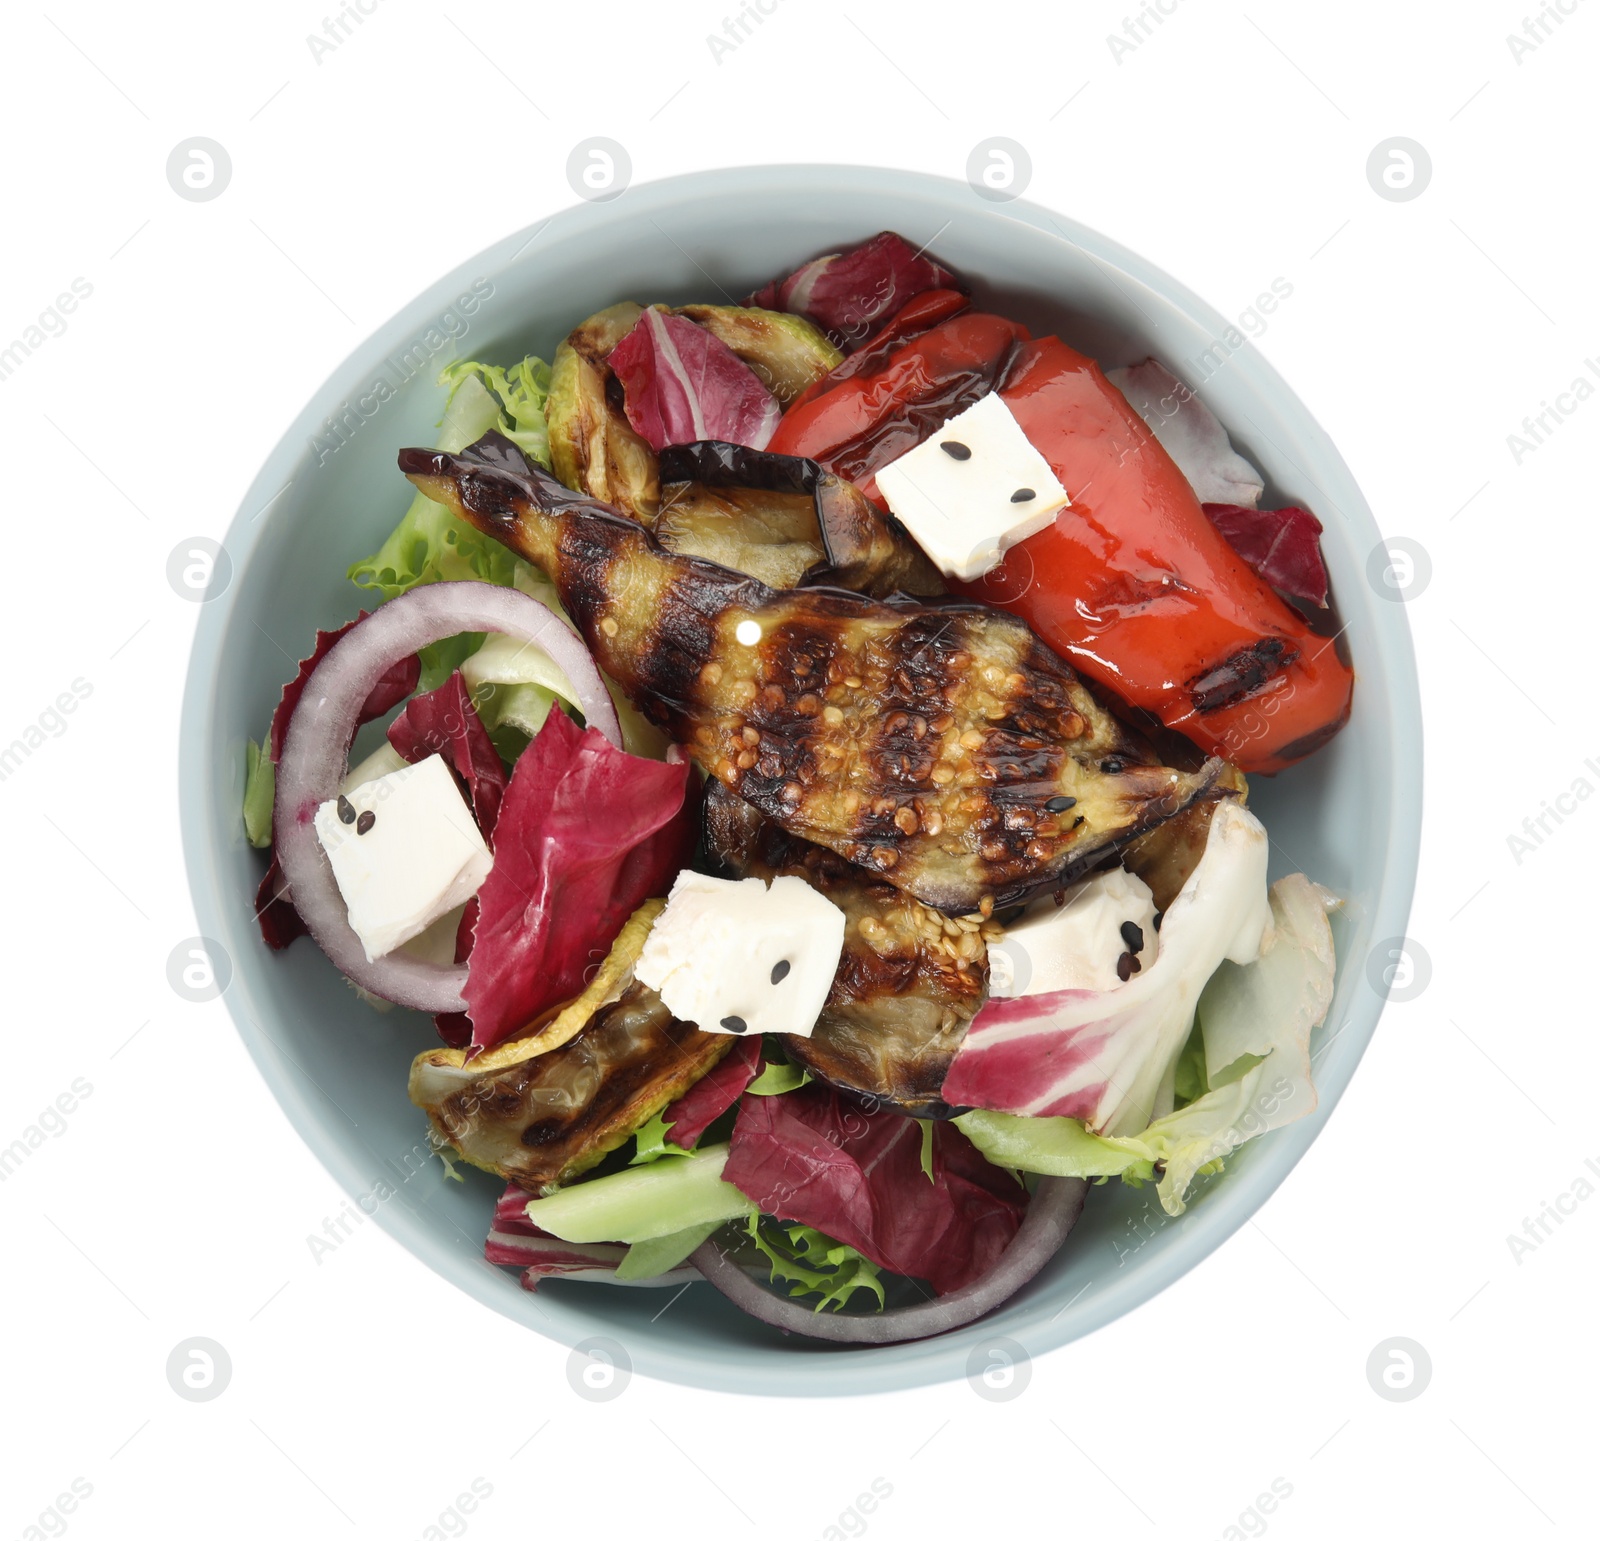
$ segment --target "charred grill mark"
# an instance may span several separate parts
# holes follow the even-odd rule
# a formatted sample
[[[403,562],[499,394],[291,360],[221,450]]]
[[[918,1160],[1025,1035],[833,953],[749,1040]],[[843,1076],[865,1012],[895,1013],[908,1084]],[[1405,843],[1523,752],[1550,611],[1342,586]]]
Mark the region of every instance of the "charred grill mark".
[[[936,908],[957,913],[1010,903],[1071,881],[1211,784],[1220,761],[1188,774],[1160,765],[1014,615],[962,601],[875,600],[822,586],[779,591],[709,561],[667,552],[648,531],[525,463],[517,473],[502,463],[516,448],[491,434],[461,457],[406,450],[400,461],[426,490],[548,571],[603,669],[710,774],[791,832],[829,848]],[[1070,820],[1044,804],[1063,795],[1074,801]]]
[[[1269,679],[1287,669],[1298,657],[1298,651],[1282,638],[1267,638],[1242,650],[1187,683],[1195,711],[1205,713],[1232,705],[1259,688]]]

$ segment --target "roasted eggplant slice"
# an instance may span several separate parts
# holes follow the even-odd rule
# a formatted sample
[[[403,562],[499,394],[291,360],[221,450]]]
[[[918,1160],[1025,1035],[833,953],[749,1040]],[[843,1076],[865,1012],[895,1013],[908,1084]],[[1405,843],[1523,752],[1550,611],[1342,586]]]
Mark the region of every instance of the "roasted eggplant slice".
[[[922,1117],[944,1117],[952,1111],[938,1095],[951,1061],[986,993],[987,959],[984,932],[991,926],[974,918],[952,921],[827,849],[788,834],[715,780],[707,783],[704,823],[706,853],[729,877],[799,875],[846,913],[844,950],[832,990],[811,1036],[777,1035],[788,1057],[819,1078],[870,1103]]]
[[[807,459],[775,455],[719,440],[667,447],[660,456],[661,510],[654,532],[669,551],[714,560],[776,588],[827,585],[882,597],[898,592],[927,597],[945,593],[942,577],[920,549],[851,483]]]
[[[1247,799],[1248,791],[1245,776],[1229,763],[1206,793],[1196,799],[1183,812],[1130,843],[1122,853],[1122,863],[1150,887],[1157,911],[1164,912],[1173,902],[1204,854],[1215,809],[1226,798],[1236,798],[1242,805]]]
[[[588,493],[644,524],[653,523],[659,498],[655,455],[649,444],[633,430],[625,415],[621,387],[603,361],[612,349],[633,327],[642,311],[639,305],[627,301],[597,313],[572,331],[556,352],[546,412],[554,473],[567,487]]]
[[[577,1035],[557,1048],[485,1073],[452,1061],[448,1049],[425,1052],[412,1064],[410,1098],[426,1111],[437,1133],[467,1160],[537,1193],[565,1183],[589,1169],[714,1067],[738,1041],[729,1033],[709,1034],[675,1019],[653,990],[633,982],[618,999],[599,1008]]]
[[[843,362],[844,355],[810,322],[799,316],[750,307],[690,305],[674,308],[671,313],[688,318],[707,329],[752,369],[781,405],[787,407],[798,395]]]
[[[1094,701],[1072,670],[1008,613],[965,601],[874,600],[828,587],[779,591],[705,560],[668,553],[646,529],[534,467],[504,435],[490,433],[462,455],[413,448],[400,452],[400,467],[420,489],[547,572],[602,669],[702,767],[790,832],[829,848],[931,906],[956,914],[999,908],[1071,882],[1192,801],[1221,773],[1220,760],[1189,774],[1163,766]]]
[[[751,576],[777,590],[799,586],[807,571],[827,563],[813,497],[807,493],[701,477],[692,452],[739,449],[733,445],[699,444],[669,447],[661,456],[661,507],[654,529],[663,546],[674,553],[699,557]]]

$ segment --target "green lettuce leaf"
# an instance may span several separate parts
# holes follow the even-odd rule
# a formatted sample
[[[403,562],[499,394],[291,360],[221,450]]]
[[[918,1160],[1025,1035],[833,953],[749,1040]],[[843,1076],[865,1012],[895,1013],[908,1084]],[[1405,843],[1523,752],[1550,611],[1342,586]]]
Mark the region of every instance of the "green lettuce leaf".
[[[858,1289],[867,1289],[876,1296],[879,1310],[884,1306],[884,1290],[877,1267],[853,1248],[804,1225],[789,1225],[752,1213],[747,1222],[750,1237],[769,1264],[773,1283],[789,1283],[791,1299],[813,1294],[820,1296],[814,1310],[840,1309]]]
[[[729,1152],[727,1144],[694,1150],[678,1161],[660,1161],[584,1181],[530,1202],[526,1210],[530,1221],[548,1233],[566,1241],[634,1243],[659,1239],[697,1226],[745,1217],[755,1211],[750,1199],[720,1177]]]
[[[378,589],[387,600],[425,582],[474,579],[510,586],[522,564],[504,545],[474,529],[450,510],[418,493],[401,521],[375,554],[349,568],[349,579],[360,587]],[[531,357],[507,370],[467,360],[444,369],[438,380],[450,390],[435,447],[455,454],[493,428],[509,436],[542,465],[549,466],[548,435],[544,417],[550,370],[542,361]]]
[[[677,1267],[723,1223],[714,1219],[659,1238],[632,1244],[616,1270],[616,1277],[623,1281],[637,1281],[659,1277]]]
[[[774,1061],[765,1064],[760,1072],[745,1089],[745,1093],[764,1096],[779,1095],[795,1090],[807,1084],[812,1079],[809,1071],[787,1062]]]
[[[665,1108],[638,1128],[635,1134],[635,1153],[629,1162],[629,1166],[642,1166],[665,1157],[688,1157],[692,1152],[679,1145],[668,1142],[666,1138],[671,1126],[665,1119]]]
[[[264,849],[272,845],[272,821],[275,792],[275,765],[263,752],[263,748],[253,740],[246,740],[246,780],[243,804],[243,817],[248,840],[253,847]]]

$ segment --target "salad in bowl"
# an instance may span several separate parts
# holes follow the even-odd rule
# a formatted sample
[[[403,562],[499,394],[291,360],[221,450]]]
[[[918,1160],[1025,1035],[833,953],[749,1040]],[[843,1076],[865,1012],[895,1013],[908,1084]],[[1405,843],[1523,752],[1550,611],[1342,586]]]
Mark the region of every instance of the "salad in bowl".
[[[1305,873],[1268,881],[1268,832],[1250,809],[1250,781],[1313,756],[1347,721],[1355,678],[1335,624],[1312,511],[1261,507],[1265,484],[1196,395],[1152,358],[1112,368],[972,301],[965,279],[893,232],[806,262],[736,304],[616,303],[575,325],[553,357],[453,362],[436,443],[398,450],[413,503],[382,547],[348,571],[371,609],[314,639],[248,758],[243,826],[267,858],[255,910],[266,947],[319,947],[352,985],[351,1013],[398,1005],[432,1015],[438,1037],[417,1049],[407,1088],[441,1157],[495,1173],[505,1192],[484,1223],[489,1262],[600,1287],[709,1281],[737,1307],[785,1332],[862,1345],[919,1339],[979,1319],[1024,1286],[1068,1240],[1092,1184],[1153,1184],[1169,1215],[1242,1144],[1316,1108],[1309,1041],[1334,995],[1333,895]]]

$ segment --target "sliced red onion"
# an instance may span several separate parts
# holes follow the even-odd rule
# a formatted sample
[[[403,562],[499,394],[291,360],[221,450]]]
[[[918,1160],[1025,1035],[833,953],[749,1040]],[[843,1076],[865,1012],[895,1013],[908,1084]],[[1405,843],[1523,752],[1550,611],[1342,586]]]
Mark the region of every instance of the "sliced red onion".
[[[711,1237],[691,1255],[690,1261],[709,1282],[749,1315],[783,1330],[840,1343],[880,1344],[925,1338],[960,1327],[990,1312],[1033,1278],[1059,1249],[1081,1213],[1088,1185],[1081,1179],[1046,1177],[1039,1182],[1021,1226],[993,1268],[975,1283],[931,1301],[864,1315],[818,1312],[802,1302],[776,1294],[737,1265]]]
[[[601,675],[581,640],[551,609],[517,590],[476,581],[426,584],[388,602],[352,628],[328,652],[310,675],[289,723],[277,769],[274,827],[275,848],[294,904],[315,941],[345,975],[365,990],[401,1005],[434,1014],[465,1012],[466,965],[431,964],[399,950],[372,962],[348,922],[346,906],[312,823],[317,807],[339,793],[363,702],[392,664],[428,645],[463,632],[490,631],[508,635],[543,650],[565,675],[586,721],[617,747],[623,747],[618,717]]]

